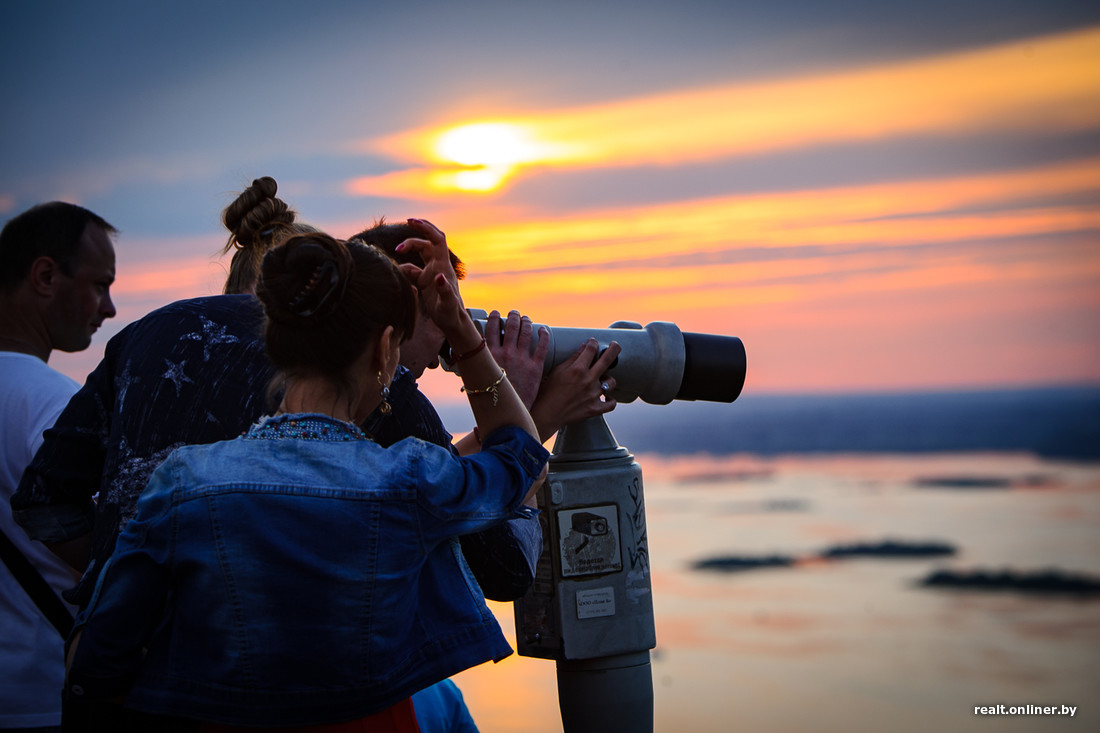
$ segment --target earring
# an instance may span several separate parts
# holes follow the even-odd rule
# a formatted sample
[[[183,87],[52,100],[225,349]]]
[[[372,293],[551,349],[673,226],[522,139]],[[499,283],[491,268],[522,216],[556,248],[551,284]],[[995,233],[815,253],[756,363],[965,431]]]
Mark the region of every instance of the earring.
[[[381,371],[378,371],[377,379],[381,387],[381,401],[378,408],[382,415],[388,415],[392,411],[392,407],[388,401],[388,397],[390,396],[390,389],[388,385],[383,382]]]

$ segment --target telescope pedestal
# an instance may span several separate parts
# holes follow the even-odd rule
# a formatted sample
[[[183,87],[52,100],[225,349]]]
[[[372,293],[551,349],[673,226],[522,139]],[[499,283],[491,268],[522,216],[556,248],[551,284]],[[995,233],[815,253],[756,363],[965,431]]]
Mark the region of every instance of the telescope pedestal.
[[[653,691],[650,652],[646,651],[585,660],[558,660],[557,665],[558,696],[563,728],[566,733],[578,733],[618,731],[653,732]]]
[[[516,605],[517,644],[520,655],[556,659],[559,700],[564,733],[651,732],[653,727],[653,690],[649,651],[656,643],[641,470],[628,451],[618,444],[602,416],[564,427],[558,435],[550,461],[548,489],[540,493],[545,544],[533,587]]]

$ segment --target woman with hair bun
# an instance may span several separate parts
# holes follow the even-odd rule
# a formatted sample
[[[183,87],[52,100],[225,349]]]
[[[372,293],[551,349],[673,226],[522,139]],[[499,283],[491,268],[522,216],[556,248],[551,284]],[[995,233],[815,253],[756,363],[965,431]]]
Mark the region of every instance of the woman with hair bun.
[[[269,357],[279,371],[283,396],[278,410],[235,440],[179,449],[156,470],[100,579],[89,607],[78,619],[65,692],[70,701],[126,698],[126,708],[201,721],[199,731],[276,729],[301,725],[312,731],[416,731],[410,694],[477,664],[512,653],[461,557],[456,537],[534,511],[533,488],[544,474],[547,457],[532,420],[458,299],[444,235],[432,226],[428,238],[407,240],[401,248],[419,252],[425,266],[398,265],[374,247],[317,234],[294,235],[264,257],[257,293],[266,313],[264,338]],[[463,385],[484,443],[481,452],[460,459],[446,449],[412,438],[383,449],[355,426],[377,406],[383,410],[402,344],[415,324],[418,295],[408,280],[414,280],[425,307],[457,354]]]

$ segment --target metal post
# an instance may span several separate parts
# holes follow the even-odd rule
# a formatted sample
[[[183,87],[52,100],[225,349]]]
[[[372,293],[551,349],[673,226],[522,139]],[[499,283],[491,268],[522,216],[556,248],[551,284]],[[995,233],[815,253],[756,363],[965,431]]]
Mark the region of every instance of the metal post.
[[[590,731],[644,733],[653,731],[653,689],[649,650],[628,654],[584,660],[558,660],[557,665],[558,697],[564,733],[585,733]]]

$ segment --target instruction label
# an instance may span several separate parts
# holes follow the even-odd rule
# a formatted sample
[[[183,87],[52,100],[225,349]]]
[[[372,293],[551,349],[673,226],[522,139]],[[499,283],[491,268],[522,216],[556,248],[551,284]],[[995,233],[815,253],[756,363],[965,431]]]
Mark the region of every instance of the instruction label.
[[[614,588],[609,586],[601,588],[578,591],[576,596],[577,610],[577,618],[581,619],[612,616],[615,614],[615,607]]]

